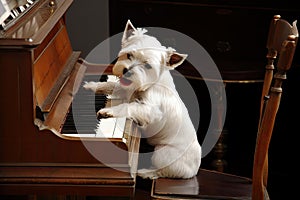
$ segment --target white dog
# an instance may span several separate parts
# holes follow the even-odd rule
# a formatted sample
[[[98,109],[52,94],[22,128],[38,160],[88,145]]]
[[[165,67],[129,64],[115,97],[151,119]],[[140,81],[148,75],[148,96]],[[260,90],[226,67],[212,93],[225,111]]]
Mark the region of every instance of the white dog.
[[[92,90],[97,93],[112,93],[127,98],[128,103],[123,103],[119,105],[101,109],[97,114],[101,117],[125,117],[133,119],[141,128],[144,136],[147,137],[147,142],[154,146],[154,151],[151,159],[152,167],[148,169],[138,169],[138,175],[142,177],[151,179],[160,177],[179,178],[190,178],[196,175],[200,166],[201,160],[201,147],[197,139],[197,135],[186,108],[179,96],[177,92],[171,75],[169,71],[180,65],[188,55],[177,53],[174,49],[165,47],[154,37],[144,34],[148,31],[144,29],[134,27],[128,19],[125,29],[122,40],[121,50],[117,61],[113,68],[113,74],[121,78],[119,82],[89,82],[85,83],[84,88]]]

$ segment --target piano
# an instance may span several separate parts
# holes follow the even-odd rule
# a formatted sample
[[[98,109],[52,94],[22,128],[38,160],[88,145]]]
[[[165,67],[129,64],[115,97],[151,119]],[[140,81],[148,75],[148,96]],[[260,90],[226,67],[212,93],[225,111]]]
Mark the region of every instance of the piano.
[[[103,81],[114,78],[111,74],[111,65],[97,65],[88,63],[80,57],[80,51],[73,51],[66,28],[65,15],[73,0],[1,0],[2,5],[9,13],[1,16],[0,27],[0,81],[1,95],[0,102],[1,108],[0,133],[0,196],[19,195],[25,196],[62,195],[117,197],[132,199],[134,196],[140,139],[140,132],[136,125],[130,119],[122,118],[103,119],[97,120],[96,111],[101,107],[109,106],[110,102],[121,101],[105,95],[96,96],[82,89],[82,82],[99,77]],[[99,74],[104,71],[103,76]]]

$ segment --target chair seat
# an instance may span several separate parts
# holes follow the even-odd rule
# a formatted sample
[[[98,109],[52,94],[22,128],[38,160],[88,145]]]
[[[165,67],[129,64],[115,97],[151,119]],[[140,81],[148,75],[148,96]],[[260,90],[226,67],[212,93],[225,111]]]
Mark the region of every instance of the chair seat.
[[[241,199],[245,200],[247,199],[251,199],[252,189],[252,180],[248,178],[215,171],[208,170],[204,169],[200,169],[195,177],[188,179],[179,179],[161,178],[153,180],[152,190],[151,195],[154,199]]]

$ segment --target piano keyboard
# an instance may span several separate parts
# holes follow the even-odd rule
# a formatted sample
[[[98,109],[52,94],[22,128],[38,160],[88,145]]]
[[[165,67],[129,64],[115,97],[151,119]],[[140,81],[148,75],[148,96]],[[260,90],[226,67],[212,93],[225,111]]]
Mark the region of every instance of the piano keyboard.
[[[97,111],[102,108],[110,106],[115,103],[119,103],[122,101],[110,95],[104,95],[94,94],[94,92],[85,89],[81,86],[76,94],[74,99],[70,107],[69,112],[64,123],[62,128],[61,133],[66,136],[79,137],[114,138],[122,138],[124,133],[126,118],[115,118],[97,119]],[[104,75],[100,77],[100,81],[119,81],[116,77],[112,75]],[[83,82],[88,81],[95,81],[95,76],[85,76]]]

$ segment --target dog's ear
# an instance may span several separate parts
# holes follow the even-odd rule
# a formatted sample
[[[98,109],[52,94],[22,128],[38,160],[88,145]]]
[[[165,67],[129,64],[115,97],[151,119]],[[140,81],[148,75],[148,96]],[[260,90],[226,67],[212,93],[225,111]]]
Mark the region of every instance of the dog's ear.
[[[167,60],[166,64],[170,69],[174,69],[178,66],[182,64],[187,57],[189,55],[185,54],[181,54],[174,51],[168,51]]]
[[[134,33],[132,32],[136,30],[136,29],[132,24],[130,20],[128,20],[126,25],[125,28],[122,39],[122,43],[126,42],[126,40]]]

